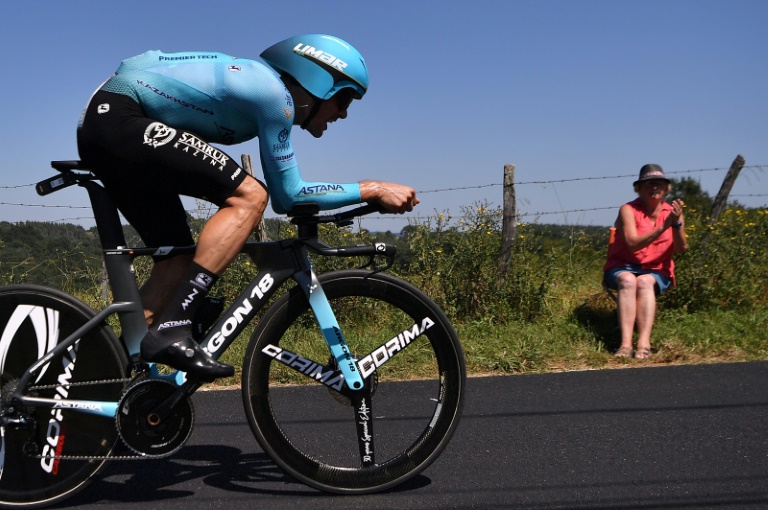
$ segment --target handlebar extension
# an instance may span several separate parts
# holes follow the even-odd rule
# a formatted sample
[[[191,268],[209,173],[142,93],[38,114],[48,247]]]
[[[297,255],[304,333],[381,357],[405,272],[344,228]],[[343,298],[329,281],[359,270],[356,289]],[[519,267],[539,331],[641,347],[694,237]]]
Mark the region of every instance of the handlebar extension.
[[[346,226],[351,225],[354,218],[373,213],[385,213],[384,209],[375,204],[367,204],[336,213],[326,214],[319,214],[319,205],[315,203],[306,203],[295,206],[288,214],[293,224],[300,225],[313,225],[328,223],[333,223],[339,226]]]

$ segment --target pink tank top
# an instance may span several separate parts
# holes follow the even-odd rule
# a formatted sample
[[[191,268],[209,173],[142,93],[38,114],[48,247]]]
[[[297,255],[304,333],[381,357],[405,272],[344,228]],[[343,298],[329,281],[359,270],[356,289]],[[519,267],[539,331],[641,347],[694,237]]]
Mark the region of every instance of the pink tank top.
[[[674,250],[672,229],[666,229],[661,236],[648,246],[633,252],[626,244],[623,235],[616,235],[614,242],[609,244],[607,259],[604,267],[604,271],[628,264],[640,266],[643,270],[657,270],[675,282],[673,257]],[[637,233],[641,235],[649,232],[657,226],[646,213],[640,198],[626,204],[632,208],[634,216]],[[662,210],[656,220],[657,224],[661,225],[669,215],[672,210],[671,204],[663,203]]]

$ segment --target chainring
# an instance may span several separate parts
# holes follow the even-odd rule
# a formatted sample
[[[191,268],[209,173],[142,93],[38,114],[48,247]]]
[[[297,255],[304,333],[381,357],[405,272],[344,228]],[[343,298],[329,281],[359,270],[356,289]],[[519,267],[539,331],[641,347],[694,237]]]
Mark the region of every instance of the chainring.
[[[130,386],[124,393],[117,408],[116,425],[120,437],[129,448],[140,455],[156,457],[171,455],[183,446],[192,433],[194,418],[194,409],[188,397],[184,397],[175,405],[164,419],[154,412],[155,408],[175,393],[179,389],[175,384],[161,379],[146,379]]]

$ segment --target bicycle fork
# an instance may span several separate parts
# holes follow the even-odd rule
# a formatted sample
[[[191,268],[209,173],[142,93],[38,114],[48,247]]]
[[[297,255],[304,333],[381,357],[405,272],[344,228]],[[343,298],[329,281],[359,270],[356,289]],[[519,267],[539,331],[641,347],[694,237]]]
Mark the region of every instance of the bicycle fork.
[[[305,293],[324,337],[338,368],[341,372],[348,387],[352,390],[360,390],[364,387],[363,380],[355,360],[350,351],[326,296],[313,270],[310,268],[293,276]]]
[[[375,465],[375,459],[373,435],[373,422],[370,415],[372,404],[373,382],[363,392],[364,386],[363,379],[356,360],[351,353],[326,296],[313,270],[309,268],[293,277],[304,291],[320,328],[337,366],[341,372],[349,389],[354,390],[348,395],[354,409],[359,451],[363,467]]]

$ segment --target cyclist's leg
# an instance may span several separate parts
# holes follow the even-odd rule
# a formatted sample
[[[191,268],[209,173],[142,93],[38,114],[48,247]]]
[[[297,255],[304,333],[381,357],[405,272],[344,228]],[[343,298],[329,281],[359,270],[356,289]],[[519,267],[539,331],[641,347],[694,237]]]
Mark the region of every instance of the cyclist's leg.
[[[210,359],[191,339],[192,318],[218,275],[227,267],[260,219],[267,201],[266,188],[248,175],[228,156],[191,133],[165,125],[145,116],[140,106],[129,98],[115,94],[98,92],[86,111],[78,139],[82,157],[92,165],[126,217],[140,233],[146,244],[176,244],[180,237],[189,236],[185,214],[177,195],[182,194],[209,200],[221,207],[204,230],[200,247],[192,264],[183,275],[170,300],[142,343],[142,353],[148,360],[160,362],[210,378],[231,374],[233,368]],[[167,217],[157,213],[173,210],[175,222],[168,224]],[[157,204],[146,200],[146,194],[163,198]],[[110,103],[110,108],[97,108],[106,101]],[[137,193],[136,186],[149,188]]]
[[[186,246],[195,244],[187,222],[186,212],[177,193],[169,190],[161,178],[142,168],[131,171],[131,165],[121,161],[114,161],[108,171],[102,171],[100,164],[94,169],[117,206],[142,239],[146,246]],[[192,255],[178,255],[173,257],[161,256],[154,257],[154,263],[149,277],[141,288],[141,297],[148,323],[153,324],[169,302],[192,260]]]
[[[87,109],[77,137],[82,157],[95,163],[96,170],[122,212],[139,233],[146,244],[152,246],[192,244],[184,210],[177,195],[182,194],[209,200],[221,207],[203,228],[194,262],[219,276],[234,258],[262,217],[268,198],[266,187],[259,181],[250,177],[228,156],[191,133],[173,129],[146,117],[140,106],[129,98],[117,94],[98,92]],[[151,291],[162,289],[155,299],[149,298],[151,314],[158,314],[174,293],[167,291],[168,287],[175,288],[190,260],[180,259],[166,264],[168,271],[154,271],[144,298]],[[107,102],[111,105],[108,111],[98,107]]]
[[[183,255],[167,259],[157,260],[147,281],[142,287],[141,294],[145,309],[145,314],[150,325],[159,317],[181,282],[192,261],[220,276],[229,265],[262,217],[267,203],[267,195],[260,180],[248,179],[243,181],[234,193],[216,213],[207,222],[200,235],[195,256]]]
[[[151,119],[146,119],[142,108],[129,98],[117,94],[97,92],[86,109],[78,133],[78,146],[81,158],[99,177],[116,205],[147,246],[183,246],[195,244],[187,222],[186,212],[177,192],[171,188],[172,181],[157,160],[151,137],[143,138]],[[155,257],[155,266],[141,290],[141,296],[148,322],[154,322],[172,296],[191,260],[191,256]]]
[[[148,325],[151,326],[158,318],[172,297],[182,278],[190,266],[193,258],[192,254],[173,257],[155,260],[149,276],[140,289],[140,293]]]
[[[265,185],[258,180],[249,178],[243,181],[240,185],[221,207],[208,221],[201,232],[194,261],[220,276],[238,253],[243,245],[260,221],[266,208],[268,196]]]

